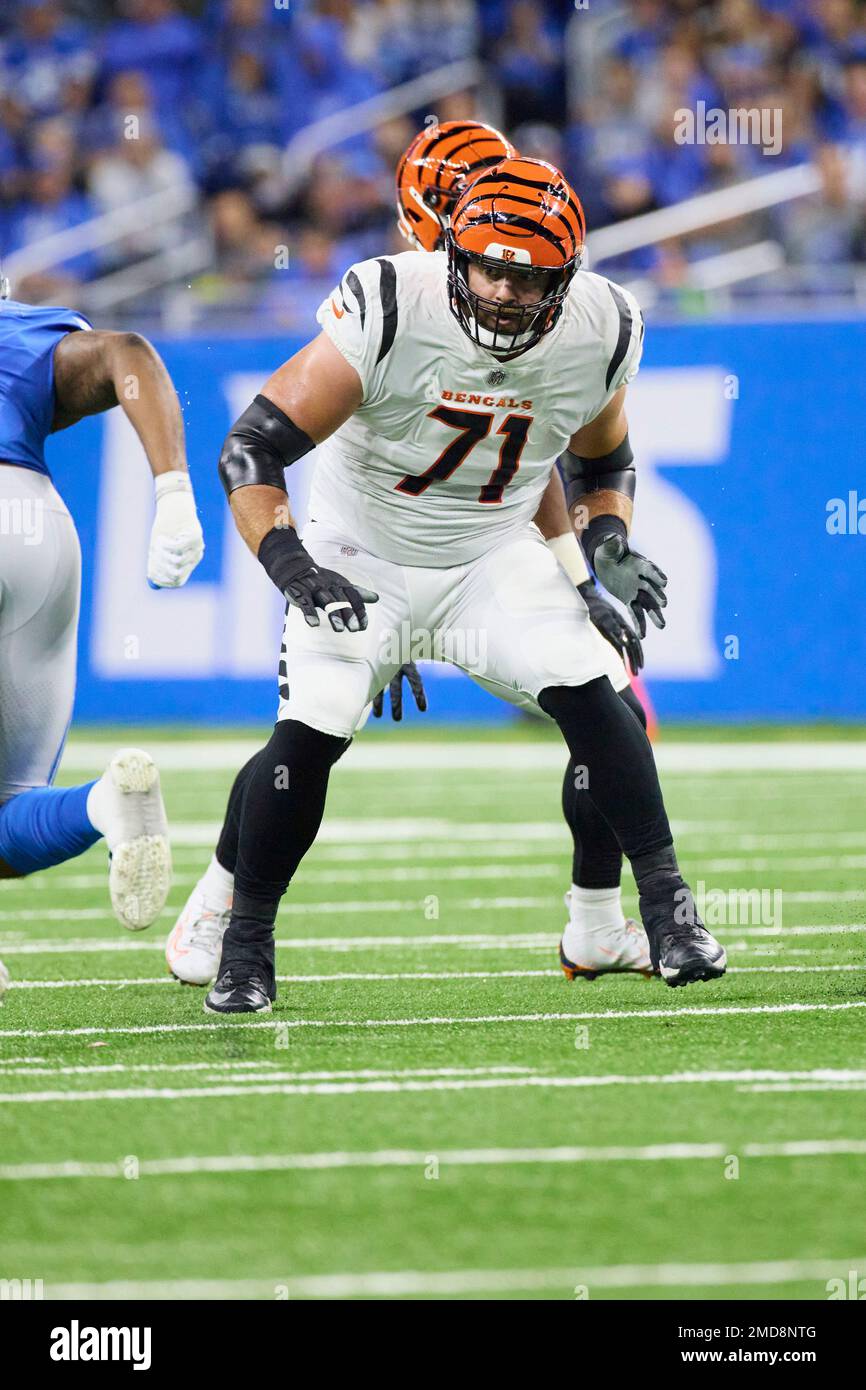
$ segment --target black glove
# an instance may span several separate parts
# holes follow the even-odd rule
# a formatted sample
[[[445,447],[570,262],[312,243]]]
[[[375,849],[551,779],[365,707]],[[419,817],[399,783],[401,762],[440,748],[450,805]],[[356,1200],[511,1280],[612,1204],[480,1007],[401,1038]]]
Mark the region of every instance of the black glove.
[[[585,600],[591,621],[600,633],[616,650],[623,659],[627,659],[633,675],[637,675],[644,663],[644,657],[641,641],[629,622],[620,614],[616,608],[601,597],[594,582],[591,578],[576,587]]]
[[[599,580],[608,591],[631,609],[637,624],[641,639],[646,636],[646,612],[657,627],[661,629],[666,625],[661,609],[667,605],[665,590],[667,578],[653,563],[638,553],[630,550],[627,540],[621,535],[613,534],[600,541],[593,550],[592,563]]]
[[[265,535],[258,548],[258,557],[272,581],[290,603],[300,608],[308,625],[314,627],[321,625],[317,609],[324,609],[333,604],[351,611],[345,620],[338,610],[329,612],[328,617],[335,632],[364,630],[367,626],[366,604],[378,601],[377,593],[356,587],[338,573],[318,566],[305,548],[293,527],[275,527]]]
[[[417,707],[420,712],[425,712],[427,708],[427,700],[420,674],[415,663],[410,661],[401,667],[389,683],[388,687],[391,709],[392,720],[399,722],[402,718],[402,679],[406,677]],[[374,717],[381,717],[383,713],[384,689],[375,695],[372,702],[372,712]]]

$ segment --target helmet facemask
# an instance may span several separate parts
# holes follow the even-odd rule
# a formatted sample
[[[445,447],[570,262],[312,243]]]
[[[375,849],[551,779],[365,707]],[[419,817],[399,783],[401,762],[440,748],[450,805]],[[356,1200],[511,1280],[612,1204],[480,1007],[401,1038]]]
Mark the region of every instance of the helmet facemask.
[[[563,265],[552,267],[524,265],[506,261],[503,257],[470,252],[460,247],[450,230],[445,234],[448,257],[448,283],[450,307],[464,331],[477,344],[499,360],[506,361],[527,351],[538,343],[555,325],[561,314],[566,293],[580,262],[580,254]],[[482,269],[500,271],[507,267],[509,274],[531,277],[545,276],[544,289],[540,300],[513,306],[487,298],[472,290],[469,283],[469,266],[474,263]]]

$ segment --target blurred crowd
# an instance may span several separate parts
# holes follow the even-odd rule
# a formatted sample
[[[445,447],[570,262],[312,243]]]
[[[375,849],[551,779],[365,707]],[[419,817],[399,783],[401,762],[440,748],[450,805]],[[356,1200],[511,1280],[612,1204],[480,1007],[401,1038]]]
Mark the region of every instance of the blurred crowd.
[[[136,222],[120,240],[75,254],[14,286],[22,298],[58,298],[75,286],[171,251],[179,236],[203,236],[210,245],[209,264],[192,275],[193,289],[202,299],[224,302],[236,296],[278,306],[299,282],[335,278],[352,260],[404,247],[395,233],[393,173],[397,157],[424,120],[479,116],[502,126],[522,152],[547,158],[563,167],[584,200],[591,229],[815,158],[822,173],[823,193],[628,255],[625,266],[675,285],[695,259],[773,237],[792,264],[823,265],[866,261],[866,4],[858,0],[538,0],[3,0],[0,16],[0,249],[6,254],[150,195],[177,193],[190,209],[183,222]],[[294,178],[284,152],[311,123],[451,62],[470,57],[483,64],[483,80],[412,113],[351,134]],[[772,155],[759,144],[677,143],[676,111],[755,107],[781,113],[781,144]]]

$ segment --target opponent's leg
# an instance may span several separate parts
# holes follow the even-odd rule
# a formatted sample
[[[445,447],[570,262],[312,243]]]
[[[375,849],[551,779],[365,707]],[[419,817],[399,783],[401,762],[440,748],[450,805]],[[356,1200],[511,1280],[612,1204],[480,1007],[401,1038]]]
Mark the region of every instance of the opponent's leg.
[[[28,505],[42,532],[36,545],[34,532],[5,536],[0,563],[0,877],[20,877],[74,858],[104,835],[111,855],[109,884],[113,907],[122,923],[133,930],[149,925],[164,904],[170,881],[170,854],[158,776],[151,760],[138,750],[121,750],[100,780],[67,790],[50,786],[59,763],[71,715],[75,683],[76,640],[80,583],[80,548],[70,515],[48,479],[27,469],[0,467],[3,494]]]
[[[691,893],[680,874],[651,748],[639,724],[615,694],[607,677],[598,677],[580,685],[547,687],[538,694],[539,703],[558,723],[575,763],[587,769],[587,794],[613,830],[631,864],[638,887],[641,915],[649,941],[652,962],[671,986],[715,978],[725,973],[725,951],[701,925]]]

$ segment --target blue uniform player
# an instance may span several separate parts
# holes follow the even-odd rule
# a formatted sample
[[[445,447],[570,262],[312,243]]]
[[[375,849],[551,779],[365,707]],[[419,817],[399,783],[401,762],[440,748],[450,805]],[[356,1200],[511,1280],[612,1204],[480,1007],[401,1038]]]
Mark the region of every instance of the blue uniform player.
[[[133,931],[148,926],[159,915],[170,886],[170,849],[157,769],[149,755],[138,749],[120,749],[98,781],[65,790],[52,787],[70,721],[74,697],[81,558],[75,525],[49,474],[44,449],[47,435],[120,404],[139,436],[155,479],[155,510],[146,577],[156,587],[176,587],[185,583],[205,549],[186,463],[182,417],[177,396],[163,363],[149,343],[137,334],[96,331],[81,314],[65,308],[31,306],[0,298],[0,878],[19,877],[73,858],[104,836],[110,853],[109,888],[114,912]],[[0,963],[0,994],[9,976]]]

